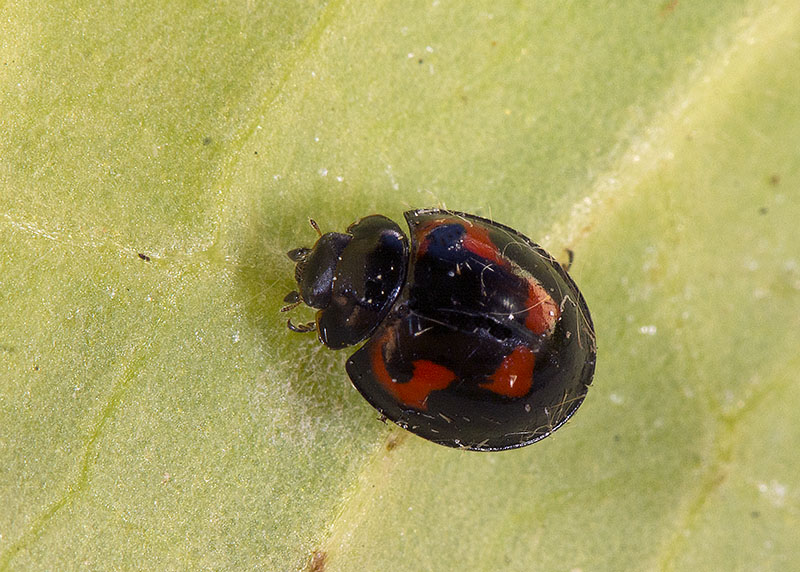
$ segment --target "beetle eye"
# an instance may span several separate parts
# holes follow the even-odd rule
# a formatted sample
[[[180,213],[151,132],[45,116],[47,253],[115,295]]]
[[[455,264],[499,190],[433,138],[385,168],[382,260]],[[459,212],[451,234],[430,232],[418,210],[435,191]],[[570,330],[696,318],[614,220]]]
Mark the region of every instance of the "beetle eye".
[[[298,292],[296,291],[291,291],[284,297],[283,301],[288,304],[294,304],[299,302],[300,301],[300,297]]]
[[[296,263],[301,261],[305,259],[311,251],[311,249],[305,247],[301,247],[288,251],[287,255],[289,259]]]

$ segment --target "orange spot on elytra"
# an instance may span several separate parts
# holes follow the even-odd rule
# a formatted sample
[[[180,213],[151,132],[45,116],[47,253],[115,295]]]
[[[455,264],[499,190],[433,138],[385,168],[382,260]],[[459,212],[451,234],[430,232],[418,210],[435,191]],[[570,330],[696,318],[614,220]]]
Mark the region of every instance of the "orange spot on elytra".
[[[489,378],[492,383],[485,383],[480,386],[500,395],[512,398],[519,398],[528,394],[532,386],[535,357],[532,351],[525,346],[519,345],[511,352]]]
[[[527,314],[525,324],[527,328],[536,334],[541,335],[553,329],[560,315],[560,308],[546,290],[538,283],[529,278],[528,283],[528,298],[526,302]]]
[[[465,225],[464,227],[466,232],[461,243],[465,249],[483,258],[491,261],[501,266],[508,267],[508,261],[502,257],[500,252],[490,238],[487,229],[473,225]]]
[[[421,258],[426,252],[429,245],[430,238],[428,234],[436,228],[454,222],[450,219],[441,219],[439,220],[433,220],[418,227],[415,231],[417,246],[417,252],[416,254],[417,258]]]
[[[373,345],[371,352],[371,359],[372,369],[379,382],[388,389],[394,384],[393,380],[386,367],[386,362],[383,353],[384,340],[389,336],[384,336]]]
[[[398,401],[407,406],[420,410],[426,410],[426,401],[431,392],[446,388],[457,376],[448,368],[427,360],[418,360],[413,362],[414,370],[412,377],[408,382],[395,382],[386,367],[386,361],[383,354],[383,343],[376,343],[372,350],[372,368],[378,380],[388,392],[392,394]]]
[[[457,218],[446,218],[432,221],[417,228],[415,232],[417,240],[417,258],[424,256],[428,249],[431,232],[438,227],[450,224],[459,224],[465,232],[460,245],[466,250],[478,256],[507,268],[509,263],[501,254],[499,250],[490,238],[488,229]]]
[[[419,409],[425,409],[428,396],[433,391],[444,389],[456,378],[455,374],[447,368],[427,360],[420,360],[413,362],[414,374],[409,382],[401,384],[394,384],[399,398],[406,404]]]

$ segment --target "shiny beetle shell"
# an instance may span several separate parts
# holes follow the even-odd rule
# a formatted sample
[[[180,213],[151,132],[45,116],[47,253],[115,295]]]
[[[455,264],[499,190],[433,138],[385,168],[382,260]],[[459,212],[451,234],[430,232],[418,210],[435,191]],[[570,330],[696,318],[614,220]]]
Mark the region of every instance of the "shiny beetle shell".
[[[404,213],[410,232],[408,237],[394,221],[380,215],[367,216],[349,227],[345,233],[323,233],[313,248],[295,249],[288,254],[296,264],[295,276],[299,289],[285,297],[291,308],[302,302],[318,310],[315,322],[304,326],[288,325],[298,331],[317,330],[321,342],[334,350],[365,342],[347,361],[346,370],[355,387],[383,416],[418,436],[443,445],[481,451],[505,450],[528,445],[548,436],[566,422],[582,403],[593,377],[596,355],[595,335],[588,308],[578,288],[561,265],[543,249],[513,229],[478,216],[446,210],[424,209]]]

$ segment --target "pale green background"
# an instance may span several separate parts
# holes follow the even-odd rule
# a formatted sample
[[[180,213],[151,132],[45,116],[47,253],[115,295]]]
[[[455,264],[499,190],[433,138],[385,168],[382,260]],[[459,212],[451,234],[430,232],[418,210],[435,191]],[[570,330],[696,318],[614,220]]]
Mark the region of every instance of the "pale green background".
[[[787,570],[800,568],[800,391],[800,5],[794,0],[591,2],[345,2],[28,2],[0,3],[0,570],[564,570]],[[599,347],[596,381],[579,413],[556,435],[526,449],[494,454],[465,453],[436,446],[376,421],[376,414],[350,386],[343,367],[348,352],[328,352],[313,339],[286,332],[278,307],[293,283],[286,250],[314,241],[307,217],[334,231],[373,211],[399,217],[407,207],[443,206],[487,216],[519,229],[560,257],[570,247],[577,257],[572,272],[593,311]]]

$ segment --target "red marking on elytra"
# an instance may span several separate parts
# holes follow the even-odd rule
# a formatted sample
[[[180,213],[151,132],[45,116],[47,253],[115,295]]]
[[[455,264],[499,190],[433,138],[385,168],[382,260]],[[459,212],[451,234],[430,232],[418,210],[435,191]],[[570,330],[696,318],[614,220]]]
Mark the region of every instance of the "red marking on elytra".
[[[509,266],[508,260],[504,258],[497,247],[490,238],[488,229],[457,218],[448,218],[429,222],[419,227],[415,231],[417,239],[417,257],[424,256],[429,245],[430,234],[436,227],[452,224],[460,225],[465,232],[460,245],[468,251],[480,257],[505,267]]]
[[[372,368],[378,380],[388,392],[392,394],[399,402],[419,410],[425,410],[427,400],[431,392],[444,389],[456,379],[456,375],[448,368],[427,360],[418,360],[413,362],[414,370],[412,377],[408,382],[402,383],[394,381],[386,366],[386,360],[383,354],[383,343],[379,342],[374,345],[371,356]]]
[[[489,237],[489,233],[487,229],[473,225],[465,225],[465,229],[466,233],[463,238],[462,243],[463,247],[474,254],[502,266],[507,267],[509,264],[507,259],[503,258],[499,250]]]
[[[554,328],[557,321],[560,316],[560,308],[542,285],[532,279],[528,279],[528,297],[526,302],[527,314],[525,322],[525,326],[535,334],[540,335],[549,332]]]
[[[391,386],[395,384],[386,367],[386,361],[383,354],[384,341],[388,341],[390,336],[387,334],[375,342],[371,350],[371,359],[372,369],[379,382],[391,391]]]
[[[529,393],[532,386],[535,357],[532,351],[528,347],[520,345],[515,348],[502,362],[492,375],[488,377],[491,381],[480,386],[502,396],[513,398],[523,397]]]
[[[450,383],[456,379],[456,375],[448,368],[427,360],[418,360],[414,362],[414,374],[409,382],[401,384],[394,384],[399,398],[405,403],[418,409],[426,409],[426,402],[430,393],[437,390],[445,389]]]
[[[419,226],[415,231],[417,246],[417,257],[420,258],[426,254],[429,242],[429,233],[434,229],[439,226],[452,223],[453,221],[449,219],[445,219],[443,220],[435,220]]]

